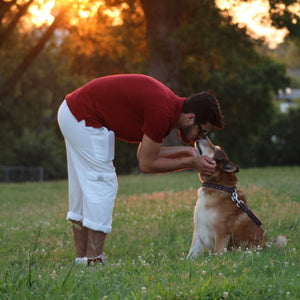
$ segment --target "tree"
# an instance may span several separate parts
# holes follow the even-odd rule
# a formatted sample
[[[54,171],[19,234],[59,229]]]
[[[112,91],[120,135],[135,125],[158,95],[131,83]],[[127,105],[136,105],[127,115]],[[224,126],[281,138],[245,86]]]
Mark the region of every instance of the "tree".
[[[181,29],[181,36],[189,37],[197,33],[200,38],[186,38],[182,48],[182,93],[188,95],[200,90],[212,89],[220,101],[225,118],[226,127],[222,132],[216,131],[212,134],[215,139],[230,155],[235,162],[244,165],[251,165],[253,161],[253,146],[256,146],[256,140],[259,133],[274,117],[274,105],[273,100],[279,88],[285,88],[289,83],[285,67],[258,52],[258,42],[250,38],[246,31],[233,24],[230,18],[221,15],[219,10],[209,1],[198,3],[190,1],[190,6],[185,6],[183,25]],[[193,18],[196,14],[198,18]]]
[[[225,115],[226,128],[221,134],[215,132],[216,139],[231,155],[237,163],[248,164],[252,163],[249,149],[257,142],[257,135],[273,116],[272,98],[279,87],[284,87],[286,83],[283,67],[258,53],[259,44],[248,36],[244,30],[232,24],[231,19],[222,15],[215,5],[214,1],[204,0],[160,1],[114,0],[105,0],[110,5],[118,5],[123,22],[113,25],[113,20],[104,13],[106,6],[101,6],[84,20],[80,16],[79,11],[72,7],[63,25],[64,33],[50,38],[36,59],[36,63],[27,68],[26,73],[15,86],[14,92],[1,99],[3,105],[0,111],[1,124],[0,141],[0,163],[21,164],[43,164],[47,169],[45,173],[49,179],[65,175],[65,166],[63,140],[59,132],[56,121],[56,112],[65,95],[84,83],[93,78],[114,73],[151,73],[180,94],[186,96],[209,88],[213,90],[220,101]],[[0,79],[7,77],[6,71],[11,69],[15,70],[22,60],[16,60],[25,50],[29,53],[41,36],[40,28],[29,35],[16,30],[6,42],[0,52],[1,58]],[[136,165],[136,145],[117,144],[117,152],[125,154],[115,162],[123,168],[120,172],[132,170]],[[170,8],[175,3],[182,4],[181,11]],[[86,5],[92,10],[92,2],[82,4],[82,0],[78,5]],[[160,20],[155,12],[161,5]],[[66,21],[72,17],[72,23]],[[159,34],[158,39],[153,32]]]
[[[2,25],[3,20],[7,12],[9,12],[12,6],[15,5],[16,5],[17,0],[13,0],[9,1],[0,0],[0,25]]]
[[[294,40],[300,40],[300,23],[299,4],[300,6],[299,0],[269,0],[270,6],[270,16],[272,21],[272,25],[279,29],[286,28],[289,32],[289,37]]]
[[[225,118],[226,128],[221,132],[215,131],[216,142],[221,144],[224,149],[229,153],[232,160],[237,163],[243,166],[252,166],[255,162],[255,149],[258,145],[258,137],[265,127],[269,125],[277,117],[273,101],[275,93],[280,87],[287,86],[289,82],[285,74],[285,67],[265,57],[258,58],[257,64],[250,66],[248,65],[237,69],[235,73],[229,76],[221,71],[215,73],[207,84],[212,88],[219,97]]]
[[[296,109],[292,109],[286,114],[281,114],[274,121],[264,128],[259,136],[258,145],[255,150],[256,164],[258,166],[281,165],[300,165],[300,158],[299,153],[300,149],[299,138],[300,125],[299,121],[300,115],[300,108]]]
[[[289,69],[300,69],[300,49],[299,44],[297,48],[297,44],[289,39],[286,39],[284,43],[280,44],[277,48],[273,50],[274,56],[275,54],[276,59],[285,64],[286,64]]]
[[[120,7],[122,15],[122,24],[113,25],[113,19],[104,13],[105,7],[99,7],[96,13],[89,16],[86,20],[86,27],[81,21],[80,26],[70,24],[67,28],[68,34],[62,42],[60,49],[61,55],[66,57],[68,61],[68,66],[73,74],[80,74],[82,80],[81,84],[92,79],[110,74],[138,72],[139,73],[147,73],[147,47],[144,39],[145,31],[145,26],[144,17],[141,11],[137,9],[136,5]]]
[[[31,50],[23,59],[9,78],[5,82],[0,90],[0,99],[6,96],[10,92],[11,92],[20,79],[24,73],[43,49],[46,43],[51,37],[54,31],[59,25],[65,14],[68,8],[66,7],[62,7],[52,23],[37,43]]]
[[[181,45],[178,34],[181,25],[184,0],[167,0],[163,1],[157,0],[106,0],[106,4],[111,7],[115,6],[119,6],[123,3],[127,3],[129,7],[138,7],[140,4],[144,13],[146,28],[146,37],[148,49],[148,69],[147,73],[165,84],[174,91],[179,92],[180,65],[181,59],[180,53],[181,51]]]
[[[35,0],[30,0],[24,4],[20,6],[18,6],[18,11],[10,22],[5,29],[0,32],[0,47],[1,47],[4,41],[9,37],[11,33],[16,27],[22,16],[25,15],[29,7],[33,2]],[[0,24],[1,24],[4,17],[11,7],[16,4],[16,1],[14,0],[7,2],[0,0],[1,5],[0,16]]]
[[[181,63],[181,43],[178,35],[181,25],[183,9],[183,0],[167,0],[163,1],[159,0],[140,0],[143,8],[147,24],[147,39],[149,54],[149,65],[148,74],[164,83],[175,92],[179,92],[180,65]]]

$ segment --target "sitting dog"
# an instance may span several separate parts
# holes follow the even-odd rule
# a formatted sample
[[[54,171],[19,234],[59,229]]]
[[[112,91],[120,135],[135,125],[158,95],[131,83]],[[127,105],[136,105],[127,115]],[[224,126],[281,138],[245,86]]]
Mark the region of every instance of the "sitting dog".
[[[203,186],[198,191],[198,200],[195,208],[194,217],[194,229],[192,245],[187,258],[194,258],[203,252],[205,248],[216,253],[222,253],[226,247],[229,251],[233,247],[249,248],[255,246],[266,246],[267,240],[261,227],[261,222],[248,207],[245,195],[239,190],[236,187],[238,181],[235,173],[239,171],[239,167],[230,161],[227,155],[220,147],[213,145],[209,139],[206,137],[194,143],[199,155],[206,155],[212,158],[216,161],[216,169],[212,176],[201,176],[199,173],[200,178],[203,182]]]

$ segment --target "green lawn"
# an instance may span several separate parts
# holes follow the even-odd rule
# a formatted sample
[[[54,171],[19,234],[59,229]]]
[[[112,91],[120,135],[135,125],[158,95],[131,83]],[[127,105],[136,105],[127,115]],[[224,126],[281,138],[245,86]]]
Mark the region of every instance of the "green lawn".
[[[0,299],[227,299],[300,299],[300,167],[275,168],[245,169],[237,174],[239,178],[239,187],[247,196],[250,207],[263,222],[263,227],[271,240],[281,233],[290,239],[286,248],[277,248],[273,245],[270,249],[257,251],[237,251],[216,255],[207,252],[193,262],[185,259],[191,243],[193,228],[193,212],[200,184],[197,173],[185,172],[161,175],[119,176],[119,190],[114,209],[113,230],[108,236],[105,247],[105,252],[110,262],[104,267],[99,265],[88,267],[74,266],[75,255],[70,224],[65,219],[67,208],[67,181],[20,184],[0,184],[0,239],[1,245],[0,268]]]

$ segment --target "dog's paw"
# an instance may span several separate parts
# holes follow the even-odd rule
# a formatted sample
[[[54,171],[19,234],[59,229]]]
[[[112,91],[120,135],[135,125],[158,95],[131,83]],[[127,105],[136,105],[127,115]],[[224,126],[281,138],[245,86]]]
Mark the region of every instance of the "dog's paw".
[[[198,255],[191,251],[190,251],[186,257],[187,260],[191,260],[195,259]]]

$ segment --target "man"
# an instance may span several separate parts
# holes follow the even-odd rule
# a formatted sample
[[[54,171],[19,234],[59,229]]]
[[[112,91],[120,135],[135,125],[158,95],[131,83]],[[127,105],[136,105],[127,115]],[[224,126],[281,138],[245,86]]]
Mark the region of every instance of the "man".
[[[74,238],[77,257],[76,263],[88,264],[93,261],[103,263],[102,253],[106,234],[111,231],[112,216],[113,206],[117,191],[117,180],[115,170],[112,162],[114,158],[114,137],[131,142],[139,143],[137,157],[141,171],[147,173],[158,173],[169,172],[186,169],[194,169],[203,174],[210,174],[214,171],[215,163],[211,158],[203,156],[198,157],[193,147],[180,146],[176,147],[162,147],[163,140],[173,128],[177,128],[184,143],[188,144],[203,137],[214,127],[221,129],[224,127],[223,118],[218,101],[211,92],[203,92],[192,96],[186,99],[178,97],[169,89],[158,81],[148,76],[135,74],[107,76],[93,80],[67,96],[60,108],[58,114],[58,122],[65,139],[67,154],[69,185],[69,211],[66,218],[72,221]]]

